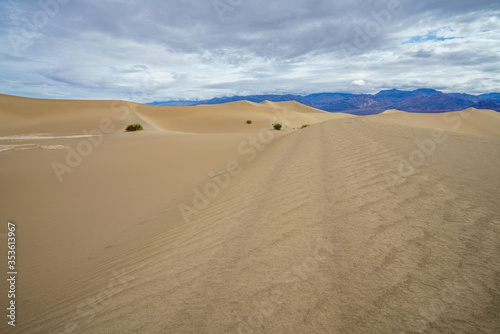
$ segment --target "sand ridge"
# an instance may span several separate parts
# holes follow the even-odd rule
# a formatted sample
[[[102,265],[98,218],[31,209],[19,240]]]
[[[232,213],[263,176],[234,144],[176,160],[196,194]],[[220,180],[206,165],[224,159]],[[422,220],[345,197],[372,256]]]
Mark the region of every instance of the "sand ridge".
[[[0,135],[14,135],[20,132],[28,133],[44,132],[58,134],[70,134],[81,133],[83,128],[88,130],[99,127],[98,123],[104,119],[110,119],[110,133],[122,132],[126,124],[137,123],[142,123],[146,130],[156,130],[195,133],[231,133],[244,132],[251,133],[269,125],[269,122],[283,123],[285,128],[298,128],[305,124],[315,124],[324,120],[352,116],[340,113],[332,114],[291,101],[268,104],[259,104],[246,101],[232,102],[220,105],[205,105],[182,107],[156,106],[146,105],[123,101],[84,101],[33,99],[4,95],[0,95],[0,114],[4,122],[0,127]],[[252,120],[252,125],[246,124],[246,120]]]
[[[411,113],[392,110],[386,111],[379,115],[367,116],[375,121],[396,124],[429,128],[438,128],[448,131],[464,133],[495,138],[500,138],[500,129],[497,124],[500,120],[500,114],[492,110],[469,108],[465,110],[441,113],[428,113],[424,114],[416,113]]]

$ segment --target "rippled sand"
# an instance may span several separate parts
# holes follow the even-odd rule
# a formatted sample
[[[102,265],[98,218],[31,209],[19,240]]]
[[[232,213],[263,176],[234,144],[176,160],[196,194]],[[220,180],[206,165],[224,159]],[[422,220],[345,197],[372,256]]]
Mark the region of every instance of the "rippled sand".
[[[329,114],[291,102],[254,104],[244,101],[218,106],[182,107],[156,107],[112,101],[46,101],[0,96],[0,137],[35,134],[46,134],[19,143],[0,138],[0,145],[35,145],[59,148],[0,151],[0,216],[6,227],[7,220],[17,223],[18,263],[17,328],[0,323],[1,333],[440,333],[498,333],[499,298],[500,166],[500,119],[497,112],[473,109],[445,114],[409,114],[399,111],[364,117]],[[66,165],[70,151],[87,153],[73,166]],[[123,133],[126,124],[140,122],[147,131]],[[54,161],[72,170],[56,176]],[[270,130],[275,121],[285,125],[283,131]],[[112,122],[103,127],[101,122],[105,118]],[[94,137],[73,137],[85,135],[84,129]],[[311,126],[298,131],[303,123]]]

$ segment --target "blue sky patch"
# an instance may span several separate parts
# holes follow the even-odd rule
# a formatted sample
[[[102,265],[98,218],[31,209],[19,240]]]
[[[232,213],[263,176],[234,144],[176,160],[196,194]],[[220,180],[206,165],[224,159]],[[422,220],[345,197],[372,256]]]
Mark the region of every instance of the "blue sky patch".
[[[441,37],[437,36],[437,30],[429,32],[425,35],[419,36],[414,36],[412,37],[408,40],[402,43],[403,44],[416,43],[427,41],[442,41],[455,39],[455,37]]]

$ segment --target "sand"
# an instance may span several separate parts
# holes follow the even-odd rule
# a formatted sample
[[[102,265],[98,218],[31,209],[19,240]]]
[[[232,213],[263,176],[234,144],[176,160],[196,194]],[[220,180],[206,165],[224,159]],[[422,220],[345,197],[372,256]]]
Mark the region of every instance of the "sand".
[[[499,271],[500,119],[495,111],[473,109],[442,114],[411,114],[399,111],[361,117],[327,113],[292,102],[264,102],[260,104],[243,101],[213,106],[181,107],[158,107],[118,101],[67,101],[30,99],[0,95],[0,184],[1,252],[6,255],[7,220],[17,223],[17,259],[16,328],[9,326],[5,318],[0,324],[1,333],[496,333],[499,329]],[[140,122],[146,131],[125,134],[125,124]],[[3,305],[8,305],[6,281],[1,285]],[[285,125],[282,131],[270,130],[275,121]],[[68,152],[76,152],[80,158],[72,156],[67,164]],[[312,126],[297,131],[304,123]]]

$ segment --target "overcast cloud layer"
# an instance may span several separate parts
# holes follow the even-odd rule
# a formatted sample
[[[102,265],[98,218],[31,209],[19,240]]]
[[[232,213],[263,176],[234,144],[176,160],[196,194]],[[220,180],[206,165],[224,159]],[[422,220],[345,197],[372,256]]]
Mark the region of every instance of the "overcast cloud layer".
[[[394,88],[400,89],[433,88],[448,92],[460,92],[476,94],[500,91],[500,3],[496,0],[388,0],[382,1],[360,0],[169,0],[147,1],[117,0],[0,0],[0,93],[33,97],[76,99],[123,99],[141,102],[176,99],[200,99],[218,96],[278,93],[306,94],[320,92],[376,93],[380,90]]]

